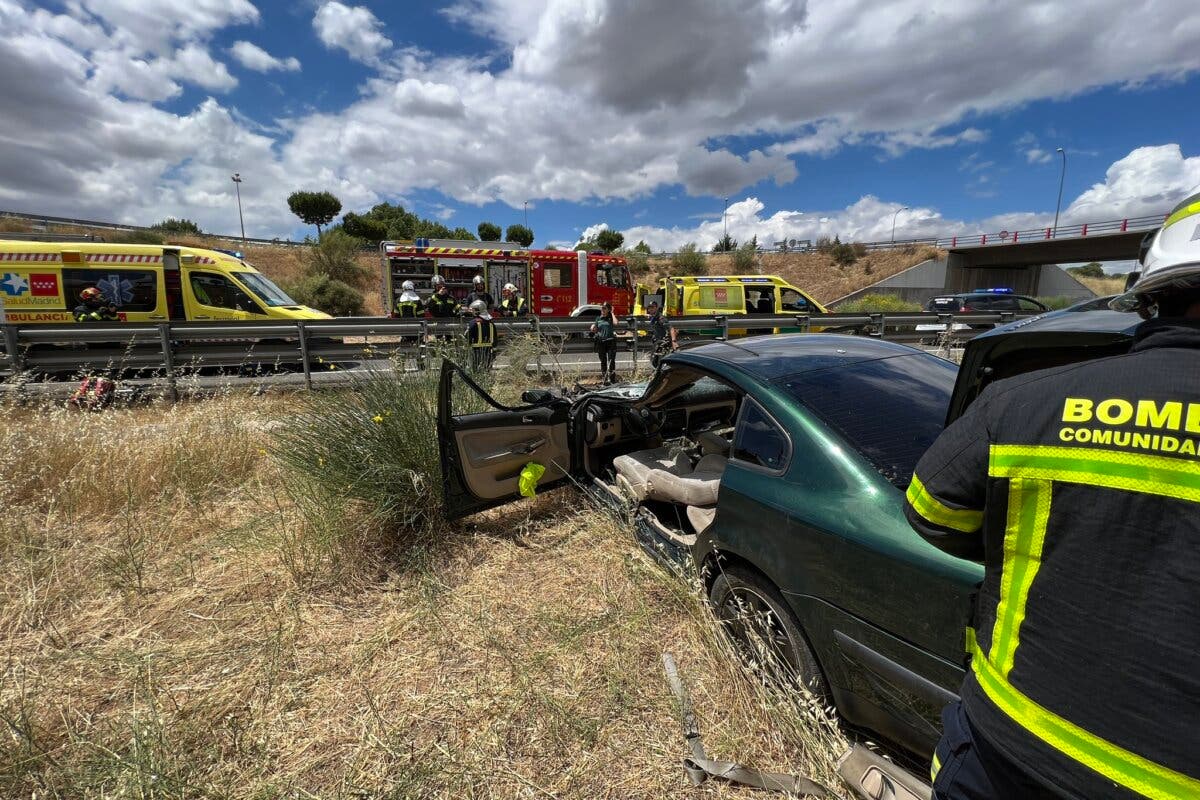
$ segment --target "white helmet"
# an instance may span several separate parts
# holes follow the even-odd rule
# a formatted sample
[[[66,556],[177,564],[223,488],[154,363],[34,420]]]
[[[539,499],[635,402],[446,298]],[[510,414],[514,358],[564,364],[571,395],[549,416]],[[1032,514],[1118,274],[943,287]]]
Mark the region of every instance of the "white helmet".
[[[407,291],[415,291],[415,284],[411,281],[404,281],[401,286],[402,290]]]
[[[480,286],[484,285],[484,278],[480,275],[476,275],[473,279],[473,284]]]
[[[431,279],[431,286],[435,289],[440,286],[445,285],[445,280],[442,276],[438,275],[434,275]]]
[[[1134,284],[1123,294],[1114,299],[1110,304],[1113,309],[1125,311],[1137,309],[1146,313],[1149,307],[1156,304],[1156,296],[1160,297],[1184,290],[1200,288],[1200,191],[1186,198],[1174,208],[1141,257],[1141,274]]]
[[[487,312],[487,305],[485,301],[481,300],[474,300],[468,307],[471,312],[477,315],[481,315]]]
[[[503,288],[504,291],[513,292],[517,292],[517,287],[511,283],[506,283]]]

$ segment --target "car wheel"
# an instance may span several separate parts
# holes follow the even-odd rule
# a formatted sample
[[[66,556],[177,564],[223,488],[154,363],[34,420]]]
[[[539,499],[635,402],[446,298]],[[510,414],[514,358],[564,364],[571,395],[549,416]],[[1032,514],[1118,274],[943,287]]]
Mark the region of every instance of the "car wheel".
[[[806,640],[794,615],[777,589],[765,578],[754,572],[736,567],[723,568],[712,584],[709,597],[714,612],[744,664],[766,681],[804,685],[824,705],[830,704],[830,692],[821,669]]]

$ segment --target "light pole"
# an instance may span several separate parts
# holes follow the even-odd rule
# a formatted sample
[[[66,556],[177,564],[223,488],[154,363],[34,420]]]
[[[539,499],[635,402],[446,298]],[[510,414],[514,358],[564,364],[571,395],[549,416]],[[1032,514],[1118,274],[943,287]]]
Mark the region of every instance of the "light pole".
[[[728,240],[727,214],[729,198],[725,196],[724,201],[723,221],[724,235],[722,242],[722,247],[724,250],[728,250]]]
[[[524,223],[526,228],[528,228],[528,202],[527,200],[523,202],[524,210]]]
[[[240,173],[234,173],[232,176],[232,180],[235,184],[235,188],[237,196],[238,209],[239,215],[239,220],[241,231],[241,236],[244,249],[246,245],[246,240],[244,227],[244,223],[240,198],[240,184],[242,180],[240,177]]]
[[[1058,194],[1058,199],[1056,205],[1056,210],[1053,233],[1055,239],[1057,235],[1057,229],[1063,189],[1063,184],[1065,179],[1066,161],[1066,154],[1064,148],[1058,147],[1055,151],[1062,155],[1062,166],[1060,176],[1060,184]]]
[[[900,208],[894,213],[891,237],[891,243],[895,243],[895,232],[897,216],[901,211],[910,209],[906,206]]]

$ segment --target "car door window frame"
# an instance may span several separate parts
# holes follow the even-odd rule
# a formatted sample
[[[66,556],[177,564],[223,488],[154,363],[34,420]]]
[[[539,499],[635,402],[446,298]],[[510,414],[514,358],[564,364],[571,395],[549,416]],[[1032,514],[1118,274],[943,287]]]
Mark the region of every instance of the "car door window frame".
[[[784,475],[789,469],[794,448],[792,440],[786,428],[758,401],[748,394],[743,396],[742,403],[735,422],[729,460],[743,468],[768,475],[777,476]],[[741,434],[744,419],[750,407],[757,409],[779,435],[783,438],[786,448],[779,467],[774,469],[742,459],[737,457],[738,445]]]
[[[193,298],[197,304],[206,308],[215,309],[227,312],[240,312],[265,316],[269,316],[268,312],[262,309],[248,291],[242,288],[240,284],[236,282],[227,275],[217,272],[206,270],[193,270],[188,273],[187,282]],[[215,278],[222,280],[236,293],[241,294],[249,303],[250,308],[242,308],[236,305],[236,294],[234,298],[235,306],[226,306],[213,303],[211,296],[206,304],[197,295],[195,282],[197,278],[207,279],[211,280]],[[204,294],[208,295],[207,288]]]

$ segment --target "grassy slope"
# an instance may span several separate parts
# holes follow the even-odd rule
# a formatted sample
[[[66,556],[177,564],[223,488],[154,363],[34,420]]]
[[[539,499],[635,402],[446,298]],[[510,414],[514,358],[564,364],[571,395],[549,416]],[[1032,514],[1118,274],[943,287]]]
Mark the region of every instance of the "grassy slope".
[[[819,302],[826,303],[897,273],[929,258],[941,257],[945,254],[925,247],[870,252],[849,267],[838,267],[828,255],[821,253],[767,253],[759,256],[760,273],[777,275],[813,295]],[[724,254],[707,256],[708,274],[716,275],[733,272],[732,257]],[[634,277],[643,282],[667,275],[670,269],[669,260],[654,259],[649,262],[649,272]]]
[[[7,661],[0,682],[0,709],[7,732],[0,742],[0,796],[275,797],[635,797],[694,796],[679,767],[684,746],[658,661],[663,650],[674,652],[694,696],[709,752],[766,768],[812,770],[828,781],[833,741],[807,714],[764,695],[733,667],[696,600],[642,557],[623,526],[596,512],[581,512],[577,494],[550,495],[418,540],[380,534],[349,509],[316,521],[299,513],[266,449],[271,417],[288,411],[287,399],[232,398],[191,406],[116,411],[84,417],[59,411],[8,410],[0,431],[0,629]],[[708,796],[754,796],[713,785]],[[330,547],[332,528],[345,534]]]

